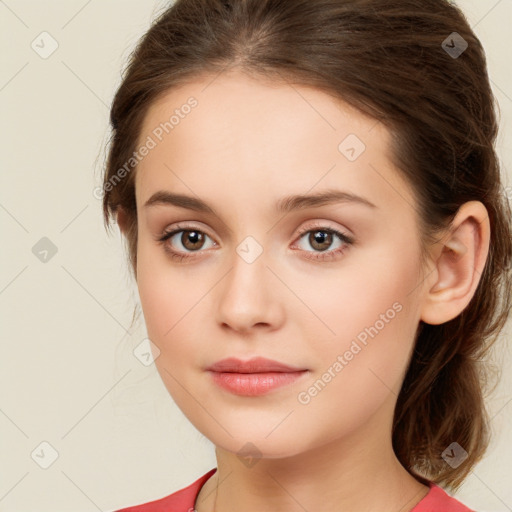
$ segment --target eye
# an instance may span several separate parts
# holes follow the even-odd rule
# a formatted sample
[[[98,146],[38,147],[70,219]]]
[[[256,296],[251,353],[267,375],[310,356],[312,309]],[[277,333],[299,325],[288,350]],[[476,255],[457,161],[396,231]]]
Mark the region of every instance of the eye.
[[[190,226],[177,225],[173,230],[164,233],[158,238],[158,242],[162,243],[166,252],[174,259],[182,260],[189,257],[185,254],[188,252],[200,252],[200,249],[204,248],[206,238],[210,238],[207,234],[200,230]],[[216,246],[215,242],[210,246]],[[173,249],[177,246],[178,250]]]
[[[320,225],[310,226],[301,230],[299,240],[304,239],[307,244],[315,250],[309,251],[300,247],[307,253],[306,258],[316,260],[331,260],[344,253],[347,248],[355,242],[352,237],[341,232],[336,229]],[[338,247],[332,250],[328,250],[332,245],[336,238],[342,243]]]
[[[315,250],[309,251],[303,247],[299,247],[302,252],[306,253],[305,258],[315,260],[323,261],[333,259],[345,252],[348,246],[352,245],[355,241],[352,237],[341,232],[336,229],[328,227],[324,225],[320,224],[303,228],[299,234],[299,240],[305,239],[306,243]],[[171,231],[166,231],[156,240],[163,245],[165,250],[172,259],[176,259],[180,261],[192,257],[191,254],[195,252],[204,252],[205,244],[206,239],[211,239],[205,232],[194,227],[194,226],[177,224]],[[341,242],[338,247],[332,250],[328,250],[337,239]],[[216,242],[212,242],[210,247],[217,246]],[[308,235],[307,239],[304,235]]]

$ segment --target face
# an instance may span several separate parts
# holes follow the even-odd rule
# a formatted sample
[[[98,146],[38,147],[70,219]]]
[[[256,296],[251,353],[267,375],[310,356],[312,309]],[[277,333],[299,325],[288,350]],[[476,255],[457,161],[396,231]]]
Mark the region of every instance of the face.
[[[167,389],[190,422],[216,445],[235,453],[250,441],[264,457],[275,458],[295,455],[336,440],[348,439],[357,431],[376,437],[390,424],[393,408],[406,370],[419,320],[421,295],[419,236],[413,194],[388,159],[389,132],[381,124],[319,90],[295,85],[261,82],[234,72],[205,77],[170,91],[150,107],[139,140],[148,149],[138,165],[136,179],[138,222],[137,281],[148,335],[160,352],[155,363]],[[223,375],[206,369],[228,356],[244,361],[257,357],[274,360],[302,371],[263,376]],[[331,192],[331,200],[288,199],[292,196],[315,196]],[[201,203],[173,198],[170,194],[187,196]],[[265,389],[266,383],[282,384]]]

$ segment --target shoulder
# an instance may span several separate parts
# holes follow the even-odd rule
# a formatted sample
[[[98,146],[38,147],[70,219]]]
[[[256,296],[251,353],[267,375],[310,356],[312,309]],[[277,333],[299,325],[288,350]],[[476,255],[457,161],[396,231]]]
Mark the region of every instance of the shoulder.
[[[410,512],[476,512],[469,508],[459,501],[451,496],[439,486],[432,482],[430,482],[430,489],[428,493]]]
[[[174,512],[193,512],[195,500],[204,483],[216,472],[217,468],[213,468],[194,482],[188,486],[169,495],[163,498],[146,503],[133,506],[117,510],[114,512],[166,512],[170,510]]]

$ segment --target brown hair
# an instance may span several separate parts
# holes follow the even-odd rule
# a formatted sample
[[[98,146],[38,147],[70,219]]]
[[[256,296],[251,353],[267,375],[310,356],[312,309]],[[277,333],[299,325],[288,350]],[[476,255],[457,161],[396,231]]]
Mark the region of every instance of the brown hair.
[[[121,207],[127,214],[126,240],[132,269],[136,278],[137,222],[134,172],[118,173],[134,153],[147,108],[162,94],[205,73],[217,74],[228,68],[236,68],[254,77],[312,86],[342,100],[385,124],[392,135],[392,161],[412,186],[417,200],[423,257],[439,232],[449,227],[459,207],[468,200],[479,200],[487,207],[491,230],[490,251],[474,297],[459,316],[441,325],[419,324],[415,348],[396,405],[392,437],[393,447],[401,463],[416,478],[425,483],[425,478],[456,490],[473,466],[481,459],[489,443],[490,421],[484,404],[484,390],[489,380],[491,366],[484,358],[504,326],[511,308],[512,284],[512,235],[511,212],[501,180],[499,164],[494,145],[498,130],[495,99],[490,88],[484,49],[459,8],[445,0],[178,0],[157,18],[132,54],[111,108],[112,135],[104,178],[103,210],[106,227]],[[441,454],[454,441],[468,451],[468,458],[456,468],[446,463]],[[450,54],[449,48],[464,50],[463,39],[468,47],[459,55]]]

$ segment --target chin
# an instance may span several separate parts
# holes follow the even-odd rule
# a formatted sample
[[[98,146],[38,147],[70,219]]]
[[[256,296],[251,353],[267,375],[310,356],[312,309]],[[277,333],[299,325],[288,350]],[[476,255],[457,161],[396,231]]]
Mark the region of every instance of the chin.
[[[237,455],[243,463],[245,459],[249,460],[262,458],[269,459],[280,459],[295,456],[311,448],[306,444],[307,440],[303,432],[290,433],[289,429],[283,427],[279,433],[280,426],[269,435],[271,429],[263,428],[248,424],[234,426],[224,423],[223,425],[229,434],[221,427],[208,424],[207,428],[200,428],[199,424],[194,426],[217,447]]]

